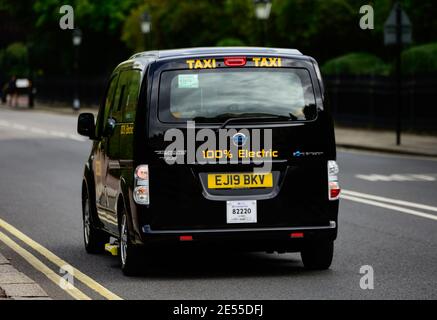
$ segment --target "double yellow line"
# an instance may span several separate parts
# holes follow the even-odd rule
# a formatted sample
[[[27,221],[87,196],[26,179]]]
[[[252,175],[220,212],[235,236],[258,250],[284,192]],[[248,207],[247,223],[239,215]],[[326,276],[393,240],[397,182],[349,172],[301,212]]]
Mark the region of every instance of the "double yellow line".
[[[51,262],[61,268],[68,266],[70,267],[74,277],[88,287],[100,295],[109,300],[122,300],[122,298],[110,291],[88,276],[72,266],[38,243],[30,238],[10,224],[0,218],[0,227],[25,243],[34,250]],[[91,298],[71,284],[71,283],[63,289],[60,285],[63,279],[59,275],[53,271],[34,255],[22,247],[8,236],[0,231],[0,240],[28,262],[31,265],[37,270],[44,274],[48,278],[75,299],[80,300],[91,300]]]

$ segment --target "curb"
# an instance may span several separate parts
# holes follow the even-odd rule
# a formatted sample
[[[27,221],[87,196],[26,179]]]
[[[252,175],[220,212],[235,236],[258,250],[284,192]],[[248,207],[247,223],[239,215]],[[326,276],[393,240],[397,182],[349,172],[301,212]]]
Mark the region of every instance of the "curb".
[[[7,259],[0,253],[0,300],[52,300],[43,289],[34,281],[28,277],[24,274],[15,269]]]
[[[430,159],[437,158],[437,153],[435,154],[426,153],[422,152],[418,152],[406,150],[401,150],[389,148],[360,145],[351,144],[343,143],[337,143],[336,146],[340,148],[351,149],[367,151],[380,152],[393,154],[414,156],[418,156],[430,158]]]

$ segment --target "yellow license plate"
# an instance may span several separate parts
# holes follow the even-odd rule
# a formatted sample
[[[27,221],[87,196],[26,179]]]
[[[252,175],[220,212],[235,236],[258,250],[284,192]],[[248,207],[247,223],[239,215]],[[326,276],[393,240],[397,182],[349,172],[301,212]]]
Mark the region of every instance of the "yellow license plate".
[[[262,188],[273,187],[273,178],[272,173],[262,173],[258,174],[250,173],[223,173],[221,174],[208,174],[208,188],[213,189],[232,189],[255,188]]]

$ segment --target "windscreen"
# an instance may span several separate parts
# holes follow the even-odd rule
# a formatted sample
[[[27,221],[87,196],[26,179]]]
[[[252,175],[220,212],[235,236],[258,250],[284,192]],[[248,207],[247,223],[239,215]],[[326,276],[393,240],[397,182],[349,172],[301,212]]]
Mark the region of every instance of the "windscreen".
[[[224,119],[236,117],[243,117],[270,116],[285,120],[303,121],[315,119],[316,115],[315,97],[309,73],[306,69],[288,68],[279,69],[232,68],[227,69],[201,70],[185,70],[165,71],[161,74],[159,100],[159,117],[161,122],[184,122],[188,120],[194,120],[200,122],[217,122]]]

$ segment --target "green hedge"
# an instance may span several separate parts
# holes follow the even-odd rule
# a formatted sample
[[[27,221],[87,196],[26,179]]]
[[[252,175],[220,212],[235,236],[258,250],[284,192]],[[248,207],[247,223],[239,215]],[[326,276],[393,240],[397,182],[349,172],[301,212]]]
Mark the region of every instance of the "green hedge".
[[[241,46],[245,46],[244,42],[237,38],[225,38],[223,39],[222,39],[218,42],[217,42],[216,46],[222,47],[231,46],[237,46],[235,47]]]
[[[388,75],[390,71],[389,65],[385,64],[383,60],[376,56],[368,53],[351,53],[333,59],[326,62],[322,67],[322,72],[326,75],[344,74],[355,75]]]
[[[29,73],[28,49],[23,43],[17,42],[11,44],[5,49],[0,51],[0,68],[7,77],[14,75],[21,77],[28,77]]]
[[[437,43],[431,43],[423,45],[417,46],[403,51],[402,56],[402,63],[403,73],[408,75],[415,74],[424,74],[428,73],[437,72]]]

